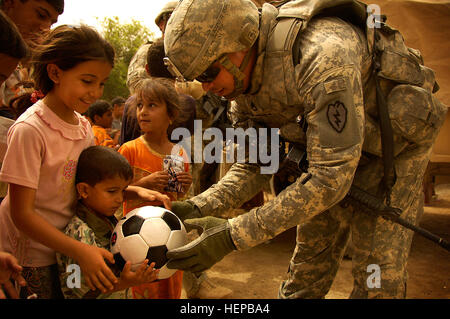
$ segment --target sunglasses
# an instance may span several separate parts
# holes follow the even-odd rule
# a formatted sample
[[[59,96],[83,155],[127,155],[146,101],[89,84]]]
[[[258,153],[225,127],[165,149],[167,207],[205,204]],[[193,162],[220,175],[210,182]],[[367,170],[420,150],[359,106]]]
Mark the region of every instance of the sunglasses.
[[[210,67],[196,78],[196,80],[202,83],[209,83],[213,81],[221,71],[220,67],[211,65]]]

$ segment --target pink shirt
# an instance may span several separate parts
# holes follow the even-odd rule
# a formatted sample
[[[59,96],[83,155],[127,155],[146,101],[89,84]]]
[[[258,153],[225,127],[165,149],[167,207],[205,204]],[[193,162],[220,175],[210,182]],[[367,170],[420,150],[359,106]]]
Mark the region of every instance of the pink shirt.
[[[73,209],[76,199],[76,194],[74,185],[76,168],[79,155],[86,148],[94,144],[94,140],[91,127],[88,121],[77,113],[79,120],[79,125],[72,125],[62,120],[40,100],[17,119],[8,132],[7,140],[8,146],[0,174],[0,181],[11,183],[31,188],[36,190],[35,205],[35,211],[62,232],[73,214]],[[18,230],[12,221],[10,214],[10,199],[8,194],[0,205],[0,248],[15,255],[22,266],[33,267],[47,266],[56,263],[55,251],[29,238]]]

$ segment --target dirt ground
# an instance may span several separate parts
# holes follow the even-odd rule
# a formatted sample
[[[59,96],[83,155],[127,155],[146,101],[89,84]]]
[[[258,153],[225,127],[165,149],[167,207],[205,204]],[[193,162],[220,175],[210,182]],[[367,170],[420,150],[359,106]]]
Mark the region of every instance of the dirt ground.
[[[243,252],[233,252],[206,272],[215,284],[230,288],[233,292],[230,298],[245,299],[270,299],[277,298],[278,288],[286,273],[295,242],[295,229],[290,229],[269,242]],[[414,235],[408,266],[407,299],[421,298],[425,299],[450,298],[450,253],[442,248],[419,235]],[[436,195],[429,205],[425,207],[425,212],[420,226],[450,241],[450,183],[436,186]],[[352,289],[351,260],[344,259],[329,293],[325,298],[338,299],[347,299]]]

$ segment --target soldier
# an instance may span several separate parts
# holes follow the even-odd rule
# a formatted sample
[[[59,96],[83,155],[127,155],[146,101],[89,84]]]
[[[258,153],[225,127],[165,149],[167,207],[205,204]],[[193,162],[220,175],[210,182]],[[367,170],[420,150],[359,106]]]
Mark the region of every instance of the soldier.
[[[146,64],[147,53],[150,46],[151,46],[152,42],[149,42],[140,47],[130,62],[128,70],[127,79],[127,85],[132,94],[139,80],[144,79],[149,77],[148,73],[145,68]],[[156,18],[154,23],[159,27],[164,37],[165,28],[168,20],[172,12],[175,8],[179,1],[170,1],[165,4]]]
[[[332,285],[351,233],[354,246],[353,259],[354,286],[351,298],[404,298],[406,294],[406,265],[412,238],[412,232],[381,218],[363,213],[354,206],[340,203],[353,184],[382,199],[388,205],[401,209],[403,218],[417,224],[423,210],[422,180],[432,146],[444,119],[446,107],[432,95],[437,89],[433,72],[424,66],[418,51],[406,47],[400,34],[379,20],[370,20],[364,4],[356,1],[292,1],[278,7],[265,3],[260,11],[250,0],[184,0],[171,15],[165,32],[165,48],[169,69],[189,80],[197,79],[202,82],[204,89],[237,101],[231,112],[234,126],[243,128],[254,127],[279,128],[280,136],[290,144],[304,145],[309,165],[300,176],[273,199],[243,215],[228,220],[207,216],[238,207],[256,193],[271,176],[261,174],[259,164],[235,163],[224,178],[205,192],[186,201],[173,203],[172,210],[187,224],[205,230],[199,239],[169,253],[169,267],[197,272],[208,268],[232,251],[249,249],[297,225],[297,244],[290,262],[287,279],[282,282],[279,291],[279,298],[324,298]],[[370,281],[372,266],[380,270],[377,280]]]

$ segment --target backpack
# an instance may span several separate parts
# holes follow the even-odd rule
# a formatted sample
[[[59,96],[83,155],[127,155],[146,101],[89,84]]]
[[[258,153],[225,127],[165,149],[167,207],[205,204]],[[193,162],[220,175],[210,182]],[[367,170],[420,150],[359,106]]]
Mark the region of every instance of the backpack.
[[[364,30],[366,34],[369,50],[373,58],[373,69],[377,94],[377,108],[369,112],[374,118],[379,127],[384,167],[384,189],[387,205],[390,201],[390,191],[395,183],[396,175],[394,164],[394,137],[397,144],[400,140],[405,146],[410,144],[423,145],[432,145],[445,119],[447,107],[432,95],[439,89],[433,70],[425,66],[419,51],[406,46],[403,38],[399,31],[387,25],[385,16],[378,16],[368,13],[371,9],[364,3],[354,0],[296,0],[292,1],[275,1],[274,4],[278,9],[277,21],[285,19],[302,20],[302,25],[299,31],[299,35],[313,17],[320,16],[333,16],[338,17]],[[296,48],[295,43],[293,47],[294,63],[296,58]]]

